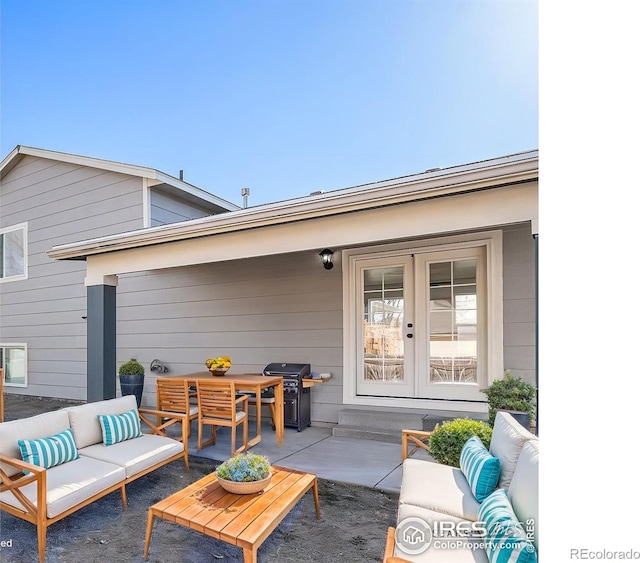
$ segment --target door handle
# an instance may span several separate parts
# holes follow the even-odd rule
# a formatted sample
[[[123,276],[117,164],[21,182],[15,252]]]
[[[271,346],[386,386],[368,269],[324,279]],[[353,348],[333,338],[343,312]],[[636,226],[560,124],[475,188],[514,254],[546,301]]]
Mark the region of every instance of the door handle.
[[[407,328],[406,337],[409,338],[413,338],[413,333],[408,331],[410,331],[413,327],[413,324],[411,323],[407,323]]]

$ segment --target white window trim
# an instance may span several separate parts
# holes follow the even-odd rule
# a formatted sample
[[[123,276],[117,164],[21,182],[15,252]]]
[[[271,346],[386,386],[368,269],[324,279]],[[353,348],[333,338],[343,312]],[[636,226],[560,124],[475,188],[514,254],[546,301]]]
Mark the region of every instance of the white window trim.
[[[4,387],[24,388],[28,387],[28,372],[27,368],[28,360],[28,354],[27,343],[7,342],[0,342],[0,348],[23,348],[25,353],[25,380],[24,384],[11,383],[6,381],[6,369],[5,372],[5,378]]]
[[[350,249],[342,250],[343,279],[343,404],[437,410],[460,410],[483,413],[487,408],[485,402],[476,402],[387,397],[358,396],[356,387],[357,383],[356,368],[357,364],[357,353],[355,339],[357,318],[354,298],[356,287],[354,260],[367,256],[375,255],[381,257],[407,253],[441,250],[454,250],[485,245],[487,268],[487,377],[489,385],[495,379],[501,377],[504,370],[503,333],[503,288],[502,231],[495,230],[476,233]]]
[[[24,273],[20,275],[16,275],[7,277],[0,277],[0,283],[10,282],[28,279],[28,223],[26,222],[21,223],[2,228],[0,228],[0,234],[4,234],[10,232],[23,229],[24,235],[24,242],[23,246],[24,252]]]

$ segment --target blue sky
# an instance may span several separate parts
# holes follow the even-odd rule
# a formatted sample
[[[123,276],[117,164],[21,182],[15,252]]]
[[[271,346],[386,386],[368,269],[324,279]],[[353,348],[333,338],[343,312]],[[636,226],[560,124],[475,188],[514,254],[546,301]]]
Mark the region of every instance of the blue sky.
[[[302,196],[317,190],[330,190],[538,148],[538,49],[537,2],[494,0],[241,0],[236,2],[145,0],[1,0],[1,157],[19,144],[148,166],[176,176],[184,169],[185,180],[240,205],[242,186],[251,188],[250,205]]]

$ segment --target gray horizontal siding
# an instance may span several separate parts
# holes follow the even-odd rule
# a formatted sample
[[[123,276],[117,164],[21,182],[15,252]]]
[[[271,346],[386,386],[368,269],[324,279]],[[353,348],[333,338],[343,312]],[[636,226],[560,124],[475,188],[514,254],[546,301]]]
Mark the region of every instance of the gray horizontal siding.
[[[149,374],[148,367],[152,359],[159,359],[169,367],[171,375],[205,370],[204,362],[206,358],[217,355],[230,355],[233,360],[232,373],[260,373],[267,363],[278,361],[310,363],[314,371],[342,372],[342,310],[341,273],[338,268],[327,273],[312,252],[291,255],[212,264],[167,271],[122,277],[118,288],[117,307],[117,339],[118,363],[135,356],[147,367],[146,402],[155,405],[154,388],[155,374]]]
[[[86,319],[86,289],[83,284],[87,266],[82,262],[60,262],[50,259],[46,253],[52,246],[142,227],[142,180],[131,176],[25,156],[1,182],[1,225],[5,226],[28,222],[28,279],[0,285],[0,341],[4,343],[28,343],[28,389],[7,387],[8,392],[82,400],[86,398]]]
[[[151,214],[150,225],[155,226],[199,218],[211,215],[211,211],[202,207],[180,200],[165,193],[162,193],[152,188],[150,192]]]
[[[513,376],[522,378],[533,384],[535,383],[535,247],[529,224],[504,229],[503,244],[503,274],[504,284],[503,288],[504,310],[504,367],[511,370]]]

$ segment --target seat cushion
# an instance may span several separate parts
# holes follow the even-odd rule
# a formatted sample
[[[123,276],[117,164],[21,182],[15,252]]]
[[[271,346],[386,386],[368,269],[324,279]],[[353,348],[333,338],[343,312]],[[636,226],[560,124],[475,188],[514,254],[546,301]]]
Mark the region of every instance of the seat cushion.
[[[9,457],[22,460],[21,451],[17,441],[21,439],[28,440],[43,438],[58,433],[62,432],[70,427],[70,422],[68,414],[65,410],[58,410],[27,418],[1,423],[0,424],[0,453]],[[9,476],[17,475],[21,470],[5,464],[0,464],[3,470]]]
[[[400,504],[409,504],[451,516],[473,521],[477,520],[477,512],[480,504],[476,499],[463,473],[460,469],[430,461],[408,458],[403,463],[401,489],[399,500]]]
[[[182,443],[167,437],[143,434],[142,436],[106,447],[101,443],[79,449],[80,455],[112,463],[124,468],[127,479],[156,464],[166,460],[178,454],[184,454],[184,448]]]
[[[460,468],[465,476],[476,499],[481,502],[495,490],[500,476],[500,460],[490,454],[480,439],[476,436],[472,436],[463,446],[460,458]]]
[[[116,414],[121,414],[137,407],[135,396],[130,395],[117,398],[84,404],[65,409],[68,413],[70,425],[73,431],[77,446],[79,450],[88,446],[103,442],[102,430],[97,415]]]
[[[500,458],[501,468],[501,473],[498,485],[501,488],[508,489],[521,449],[526,442],[532,439],[538,439],[535,435],[528,431],[509,414],[499,411],[496,414],[489,451],[495,457]]]
[[[519,521],[523,523],[525,530],[532,538],[534,545],[538,547],[537,534],[539,487],[538,475],[539,445],[539,440],[530,440],[523,447],[507,493],[514,511]]]
[[[401,549],[396,541],[394,555],[409,561],[419,563],[487,563],[488,560],[481,541],[472,539],[464,540],[464,545],[460,546],[454,545],[440,537],[432,536],[430,546],[420,554],[409,554]],[[428,524],[432,531],[435,529],[434,522],[444,521],[454,523],[467,522],[467,520],[454,517],[449,517],[434,511],[408,504],[399,504],[397,521],[398,525],[404,520],[411,518],[416,518]]]
[[[77,459],[64,464],[49,468],[46,472],[47,498],[47,517],[52,518],[71,508],[106,489],[123,481],[125,477],[125,471],[122,467],[103,461],[81,456]],[[36,483],[31,483],[20,489],[30,501],[36,504],[37,498]],[[4,502],[19,509],[24,508],[9,491],[0,493],[0,499]]]

